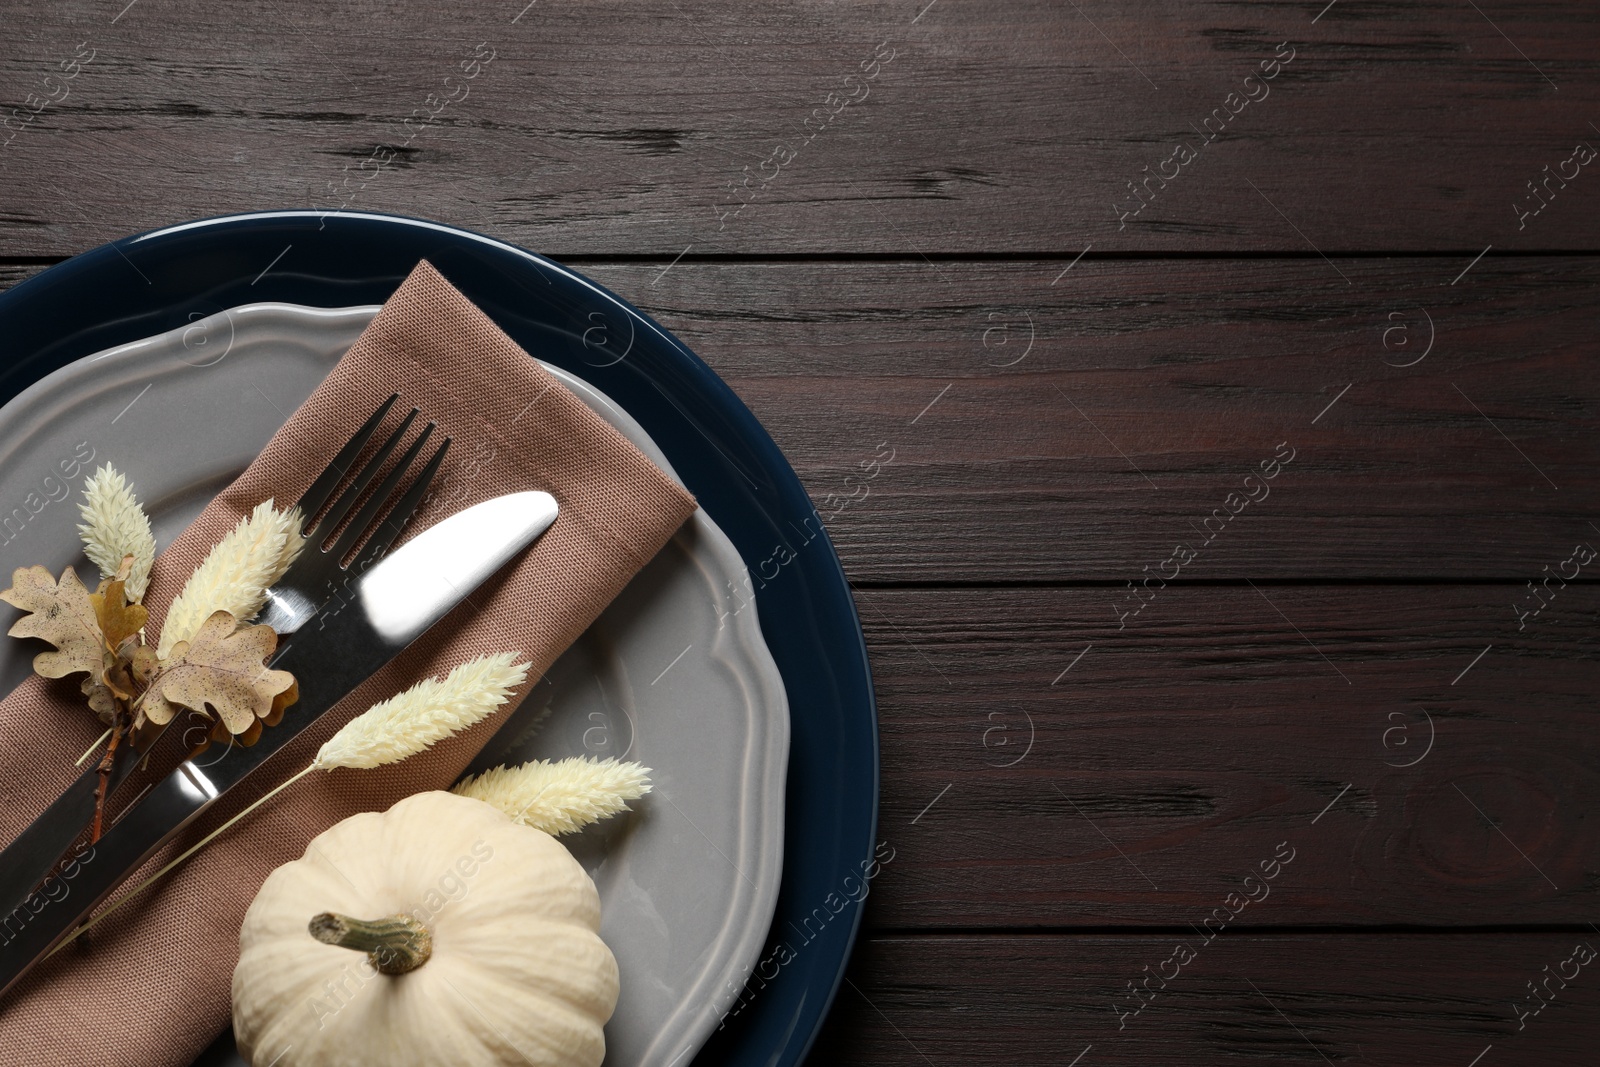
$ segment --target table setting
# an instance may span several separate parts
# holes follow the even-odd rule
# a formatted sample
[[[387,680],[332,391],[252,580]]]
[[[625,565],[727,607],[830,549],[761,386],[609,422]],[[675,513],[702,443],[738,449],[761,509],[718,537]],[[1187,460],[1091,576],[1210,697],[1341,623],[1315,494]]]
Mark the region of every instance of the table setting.
[[[0,0],[0,570],[0,1067],[461,1063],[639,1067],[1251,1064],[1588,1065],[1598,1036],[1600,735],[1595,734],[1597,308],[1595,12],[1569,0],[1434,5],[1146,0],[763,4],[752,0],[467,0],[461,4]]]
[[[484,239],[406,220],[273,212],[133,239],[143,262],[156,250],[187,276],[199,255],[235,256],[241,235],[420,245],[425,248],[384,302],[342,306],[258,301],[182,318],[183,325],[82,354],[58,345],[44,357],[58,364],[0,409],[0,431],[19,471],[56,466],[51,486],[107,463],[151,505],[147,529],[162,553],[145,566],[150,623],[173,608],[174,580],[269,502],[300,500],[308,549],[263,595],[260,619],[290,642],[280,661],[298,674],[304,725],[277,741],[296,704],[235,744],[218,725],[209,748],[153,775],[160,736],[115,766],[103,837],[81,841],[97,775],[72,763],[101,726],[48,678],[22,680],[7,720],[19,789],[35,801],[8,809],[16,938],[5,946],[8,1043],[27,1062],[44,1046],[63,1059],[228,1063],[229,990],[245,908],[262,882],[344,818],[534,761],[634,769],[632,791],[599,807],[626,815],[608,825],[556,811],[605,917],[597,926],[621,983],[595,1010],[604,1038],[532,1051],[491,1031],[486,1046],[414,1047],[404,1054],[503,1062],[675,1063],[698,1051],[725,1021],[760,961],[798,850],[784,831],[795,810],[841,822],[831,841],[799,840],[815,863],[871,840],[875,794],[869,777],[854,805],[808,803],[788,786],[796,686],[778,666],[741,552],[650,431],[588,376],[694,374],[693,357],[641,315],[579,276],[504,246],[494,275],[563,290],[550,300],[522,304],[543,361],[524,350],[444,275],[457,248],[481,262]],[[493,716],[392,768],[333,774],[325,749],[350,712],[501,647],[526,661]],[[688,429],[781,515],[784,468],[732,435],[714,441],[690,416]],[[6,307],[23,326],[103,285],[89,256],[36,288],[8,294]],[[59,568],[77,555],[61,534],[84,509],[68,504],[30,520],[11,546]],[[815,627],[844,621],[864,681],[855,619],[808,602],[824,585],[785,605],[794,653],[817,655]],[[98,991],[183,1007],[110,1032],[94,1024]],[[786,978],[831,992],[856,919],[846,913],[833,926],[834,955]],[[245,1062],[318,1062],[313,1044],[251,1032]],[[810,1006],[779,987],[743,1014],[742,1030]],[[78,350],[138,331],[114,311],[79,335]],[[148,309],[151,318],[219,299],[214,288]],[[336,265],[303,288],[344,296]],[[326,777],[289,777],[317,749]],[[875,766],[868,687],[866,730],[857,758]],[[144,881],[134,900],[105,902],[114,887]],[[27,667],[26,649],[8,649],[8,677]],[[73,865],[38,883],[77,842]],[[819,541],[807,563],[838,566]],[[746,503],[729,525],[761,520]],[[690,415],[654,381],[672,415]],[[235,975],[234,1001],[253,984]]]

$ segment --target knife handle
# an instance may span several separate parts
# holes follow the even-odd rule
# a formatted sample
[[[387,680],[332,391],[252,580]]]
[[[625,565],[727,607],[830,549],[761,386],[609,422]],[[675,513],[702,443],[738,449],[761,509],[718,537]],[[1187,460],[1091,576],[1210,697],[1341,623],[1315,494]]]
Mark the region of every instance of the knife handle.
[[[63,791],[0,855],[0,916],[9,915],[25,903],[29,897],[45,880],[93,821],[99,784],[98,759]],[[150,738],[143,750],[125,747],[116,755],[107,785],[107,802],[160,741],[164,728]]]
[[[41,958],[87,917],[137,868],[209,806],[219,794],[203,772],[186,763],[158,783],[96,843],[74,857],[59,873],[49,876],[39,891],[0,920],[0,998]]]
[[[116,890],[133,872],[220,797],[246,778],[405,647],[376,633],[366,613],[354,604],[324,612],[318,619],[317,640],[294,643],[272,662],[294,672],[301,684],[300,697],[279,725],[265,730],[254,746],[219,746],[211,758],[185,760],[124,811],[102,837],[0,920],[0,997]]]
[[[0,916],[8,916],[27,903],[34,890],[38,890],[92,823],[99,784],[98,761],[83,772],[0,853]],[[153,728],[141,749],[128,744],[116,755],[107,785],[107,801],[157,747],[167,732],[186,740],[197,718],[187,716],[184,720]],[[268,665],[274,665],[293,644],[291,634],[282,640]],[[162,767],[177,751],[168,751],[157,762]],[[184,741],[187,748],[196,747]]]

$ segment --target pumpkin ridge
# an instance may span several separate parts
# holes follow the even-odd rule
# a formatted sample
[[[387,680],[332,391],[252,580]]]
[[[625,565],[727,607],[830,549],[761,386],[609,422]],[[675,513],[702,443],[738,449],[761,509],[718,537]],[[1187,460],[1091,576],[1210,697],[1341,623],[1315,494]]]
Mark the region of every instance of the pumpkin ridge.
[[[523,1038],[558,1056],[557,1063],[567,1063],[573,1043],[586,1046],[595,1052],[594,1064],[598,1064],[604,1055],[604,1029],[594,1024],[595,1015],[591,1007],[571,1004],[553,995],[548,987],[540,989],[538,998],[531,1002],[516,984],[497,980],[489,975],[467,980],[458,973],[448,980],[449,995],[459,1003],[463,1002],[493,1026],[501,1042],[510,1042],[516,1049],[519,1063],[528,1061],[527,1052],[519,1038]],[[517,1013],[497,1011],[496,1005],[518,1004]]]
[[[536,921],[526,926],[530,938],[536,934],[541,948],[557,937],[568,941],[561,949],[571,958],[586,958],[595,968],[586,983],[560,977],[559,967],[529,966],[533,958],[528,956],[475,956],[472,961],[490,977],[510,985],[538,982],[540,994],[585,1011],[593,1011],[605,1004],[614,1004],[618,989],[618,977],[614,958],[599,936],[562,923]],[[451,945],[455,952],[470,951],[471,945]]]

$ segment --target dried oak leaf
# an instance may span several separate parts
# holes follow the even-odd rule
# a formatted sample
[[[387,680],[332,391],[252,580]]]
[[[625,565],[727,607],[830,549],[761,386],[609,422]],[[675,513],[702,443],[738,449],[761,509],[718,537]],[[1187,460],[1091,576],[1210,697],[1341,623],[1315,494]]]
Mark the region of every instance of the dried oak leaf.
[[[271,727],[279,725],[287,708],[297,702],[299,698],[298,682],[291,677],[291,682],[288,688],[274,697],[269,714],[262,720],[266,726]]]
[[[126,596],[124,580],[119,579],[109,579],[102,582],[97,592],[89,594],[88,598],[93,608],[107,647],[118,651],[125,641],[137,635],[145,626],[148,614],[146,608],[139,604],[130,604]]]
[[[178,643],[150,685],[141,703],[144,717],[159,726],[171,721],[180,707],[204,714],[213,709],[231,734],[246,733],[256,721],[272,715],[276,697],[290,690],[296,682],[289,672],[268,669],[263,662],[276,648],[277,636],[269,626],[240,624],[225,610],[209,615],[192,641]]]
[[[102,680],[103,671],[98,671],[83,679],[81,689],[87,699],[87,703],[104,725],[112,726],[119,708],[114,693]]]
[[[187,756],[192,759],[206,751],[213,742],[223,744],[236,744],[242,747],[251,747],[258,741],[263,732],[263,728],[276,726],[282,719],[287,708],[297,702],[299,695],[297,681],[273,699],[272,708],[268,715],[254,722],[244,732],[234,735],[222,721],[214,722],[209,732]]]
[[[135,682],[141,690],[147,687],[161,666],[155,648],[140,643],[131,647],[125,644],[119,651],[119,657],[129,664],[129,668]]]
[[[14,571],[12,587],[0,593],[0,599],[29,613],[17,621],[8,631],[11,636],[40,638],[56,646],[56,651],[38,653],[34,660],[34,670],[45,678],[61,678],[81,670],[97,677],[105,665],[105,643],[91,596],[70,567],[64,570],[58,583],[43,566],[27,567]]]
[[[150,646],[139,643],[137,636],[130,636],[121,643],[114,657],[108,658],[108,666],[84,679],[81,686],[89,706],[106,726],[113,725],[120,710],[134,700],[146,688],[160,667],[155,650]]]

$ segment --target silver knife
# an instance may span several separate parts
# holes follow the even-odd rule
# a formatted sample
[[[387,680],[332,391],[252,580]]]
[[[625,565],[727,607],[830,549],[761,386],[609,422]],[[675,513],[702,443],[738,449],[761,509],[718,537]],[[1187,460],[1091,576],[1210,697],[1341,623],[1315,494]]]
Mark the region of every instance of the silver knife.
[[[431,527],[345,586],[337,598],[272,664],[295,674],[301,695],[277,726],[266,729],[251,748],[231,746],[209,762],[187,760],[130,806],[101,838],[8,915],[0,917],[0,997],[117,888],[127,876],[194,819],[438,621],[500,567],[527,547],[554,522],[559,509],[553,497],[543,492],[523,492],[495,498],[466,509]]]
[[[310,532],[323,534],[338,527],[364,493],[368,500],[331,553],[314,551],[311,544],[267,593],[267,602],[258,621],[271,626],[282,638],[292,634],[319,611],[344,573],[339,564],[350,546],[349,541],[371,527],[378,508],[386,502],[432,432],[430,423],[378,488],[366,494],[382,462],[391,455],[418,412],[414,409]],[[74,781],[0,853],[0,916],[9,915],[37,889],[91,823],[102,779],[95,761]],[[354,468],[356,460],[399,396],[392,394],[354,434],[296,504],[309,519],[328,503]],[[446,439],[351,565],[355,570],[382,556],[422,500],[451,443]],[[150,731],[136,746],[127,745],[119,752],[106,781],[106,796],[112,796],[173,724]]]

